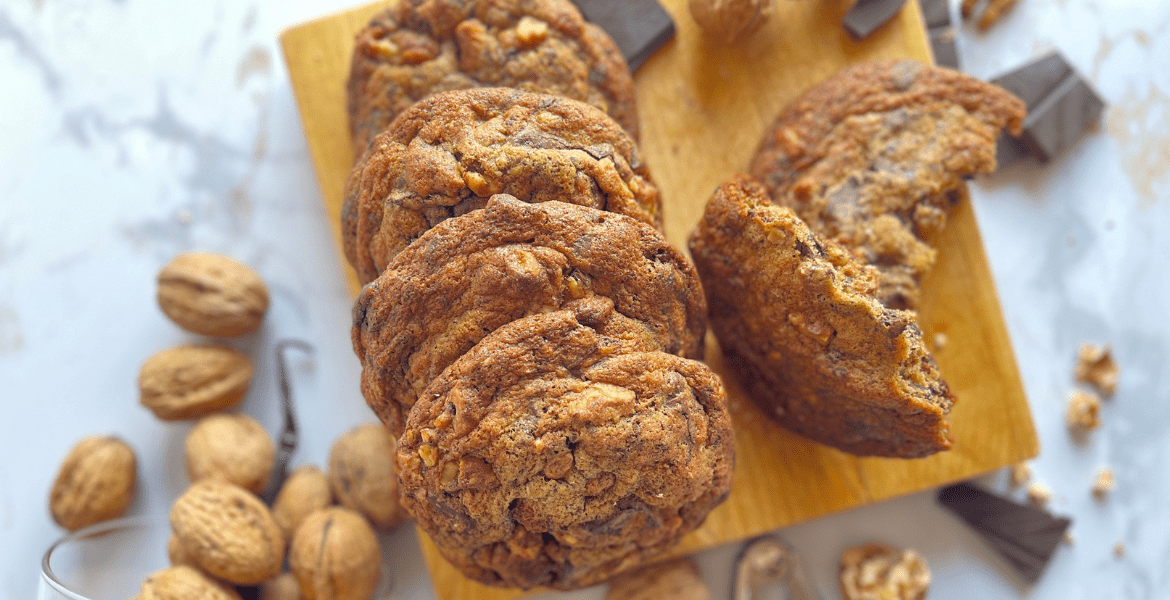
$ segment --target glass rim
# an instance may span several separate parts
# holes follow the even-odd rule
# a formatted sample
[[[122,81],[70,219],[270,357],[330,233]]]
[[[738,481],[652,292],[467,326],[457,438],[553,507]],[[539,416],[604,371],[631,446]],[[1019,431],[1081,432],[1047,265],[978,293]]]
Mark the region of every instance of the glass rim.
[[[41,563],[41,577],[44,582],[56,591],[73,600],[92,600],[75,592],[58,579],[50,564],[50,560],[55,550],[68,543],[124,529],[137,528],[150,525],[169,524],[169,519],[167,515],[138,515],[136,516],[122,517],[100,522],[75,531],[67,533],[52,543],[43,555]]]

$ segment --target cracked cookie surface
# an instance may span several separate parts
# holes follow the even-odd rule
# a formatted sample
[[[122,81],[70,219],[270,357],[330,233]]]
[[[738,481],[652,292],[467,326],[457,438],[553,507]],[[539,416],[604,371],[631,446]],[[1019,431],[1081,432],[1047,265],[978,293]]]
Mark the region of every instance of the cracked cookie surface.
[[[666,352],[701,359],[706,325],[706,304],[698,276],[690,262],[650,226],[624,216],[556,201],[531,204],[498,194],[483,209],[439,224],[398,255],[376,281],[365,287],[354,307],[353,348],[362,363],[362,390],[368,403],[396,436],[401,433],[407,414],[422,390],[449,365],[491,331],[507,323],[532,314],[557,309],[570,301],[596,295],[611,299],[619,313],[643,323],[647,334]]]
[[[389,130],[379,135],[349,175],[341,219],[344,251],[363,284],[373,280],[395,255],[430,227],[483,206],[492,194],[505,193],[531,203],[560,200],[630,216],[662,229],[661,199],[633,140],[611,119],[594,107],[573,100],[503,88],[489,88],[442,93],[428,98],[404,112]]]
[[[911,60],[862,62],[844,70],[798,96],[781,113],[764,138],[751,164],[751,175],[764,184],[774,203],[791,208],[819,235],[845,245],[864,262],[879,268],[879,296],[889,308],[917,308],[920,278],[936,261],[934,242],[945,225],[950,208],[958,202],[962,179],[994,170],[996,138],[1004,127],[1018,134],[1025,105],[1003,89],[949,69],[930,67]]]
[[[568,590],[591,585],[669,549],[686,533],[694,529],[730,491],[734,440],[720,379],[702,363],[657,351],[602,297],[572,302],[566,309],[530,316],[497,329],[452,365],[427,388],[412,411],[396,457],[405,504],[444,555],[466,575],[489,584],[529,588],[542,586]]]
[[[347,88],[349,120],[355,159],[363,153],[372,139],[392,122],[396,116],[416,102],[438,92],[479,87],[508,87],[533,92],[552,94],[586,102],[609,114],[636,139],[638,128],[632,77],[619,48],[601,28],[585,21],[575,5],[568,0],[402,0],[379,14],[357,35]]]
[[[690,239],[690,248],[710,302],[710,321],[729,366],[736,370],[752,398],[765,414],[784,426],[815,441],[855,454],[916,458],[948,449],[952,444],[945,416],[955,400],[924,343],[913,312],[886,308],[877,300],[877,273],[831,241],[822,243],[790,209],[771,204],[763,187],[741,174],[719,188],[707,205],[702,219]]]

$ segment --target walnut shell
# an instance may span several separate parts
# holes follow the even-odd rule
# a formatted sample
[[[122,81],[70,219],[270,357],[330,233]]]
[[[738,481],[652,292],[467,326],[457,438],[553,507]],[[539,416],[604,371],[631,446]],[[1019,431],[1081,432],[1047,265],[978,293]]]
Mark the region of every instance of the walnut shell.
[[[186,469],[191,482],[207,478],[217,478],[240,486],[256,494],[262,493],[267,485],[275,459],[275,447],[268,433],[255,419],[243,414],[213,414],[199,420],[186,437]]]
[[[772,11],[772,0],[689,0],[689,6],[692,16],[705,32],[727,43],[732,43],[750,34],[766,22]]]
[[[259,600],[300,600],[304,597],[301,592],[300,585],[295,576],[290,572],[285,572],[273,579],[261,585],[259,591]]]
[[[193,253],[178,256],[162,269],[158,276],[157,298],[161,309],[171,320],[184,329],[198,334],[220,337],[235,337],[250,333],[259,328],[269,305],[268,290],[259,275],[249,267],[227,257],[213,254]]]
[[[381,554],[375,533],[362,515],[346,508],[332,507],[313,512],[295,532],[289,555],[290,568],[300,584],[302,593],[310,600],[370,600],[379,580],[381,571]]]
[[[647,565],[619,575],[611,580],[604,600],[656,600],[661,599],[684,600],[710,600],[711,596],[710,591],[700,576],[697,565],[686,557]]]
[[[252,361],[245,355],[227,347],[197,345],[184,345],[161,351],[147,360],[140,370],[138,381],[140,403],[152,411],[158,418],[166,420],[191,419],[234,406],[245,396],[254,372]]]
[[[214,580],[196,569],[185,565],[169,567],[154,573],[143,582],[140,593],[134,600],[242,600],[240,595],[232,588]]]
[[[179,542],[200,567],[209,574],[235,584],[254,585],[269,580],[280,573],[285,551],[285,538],[268,509],[259,498],[241,487],[215,479],[205,479],[195,483],[175,502],[170,514],[170,522]]]
[[[136,479],[136,458],[133,450],[124,442],[114,436],[95,436],[82,439],[71,450],[62,463],[50,492],[49,508],[54,521],[69,531],[74,531],[93,524],[122,516],[132,501]]]
[[[394,467],[394,458],[397,450],[394,438],[382,424],[366,424],[355,428],[344,434],[335,441],[330,454],[329,471],[333,491],[340,504],[361,513],[378,529],[389,529],[406,518],[407,514],[398,502],[398,482]]]
[[[291,539],[292,534],[308,515],[332,504],[333,496],[328,476],[314,465],[303,465],[291,473],[283,484],[273,503],[272,510],[274,518],[281,527],[286,537]]]
[[[172,533],[167,542],[167,554],[172,566],[177,566],[184,565],[198,568],[198,564],[182,545],[176,535]]]

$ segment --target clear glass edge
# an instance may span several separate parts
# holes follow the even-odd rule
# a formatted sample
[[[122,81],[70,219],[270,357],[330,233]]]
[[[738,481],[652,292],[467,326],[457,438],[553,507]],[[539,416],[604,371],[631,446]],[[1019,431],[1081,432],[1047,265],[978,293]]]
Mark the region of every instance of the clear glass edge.
[[[119,518],[101,522],[66,534],[51,544],[42,557],[41,566],[41,580],[55,590],[71,600],[92,600],[71,590],[58,580],[50,565],[50,558],[55,549],[66,543],[118,530],[149,525],[169,524],[169,518],[165,515],[139,515]]]

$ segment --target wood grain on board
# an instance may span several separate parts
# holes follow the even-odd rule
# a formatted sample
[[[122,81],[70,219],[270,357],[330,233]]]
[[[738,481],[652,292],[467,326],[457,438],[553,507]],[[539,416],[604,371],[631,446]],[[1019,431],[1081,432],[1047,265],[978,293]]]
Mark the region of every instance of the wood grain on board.
[[[723,364],[714,337],[709,337],[707,362],[725,378],[736,428],[737,461],[732,495],[677,549],[680,554],[741,540],[800,521],[975,476],[1037,455],[1038,443],[970,202],[964,199],[956,208],[940,241],[939,261],[924,282],[920,323],[928,339],[943,332],[949,341],[935,356],[958,401],[950,417],[955,443],[953,450],[921,460],[858,458],[811,442],[771,424],[746,398],[741,387]],[[686,0],[663,0],[676,23],[677,35],[635,73],[643,154],[664,197],[666,237],[680,249],[714,189],[736,171],[745,169],[765,128],[793,96],[849,64],[860,60],[907,57],[930,62],[930,49],[916,1],[907,3],[899,15],[862,42],[854,42],[839,24],[851,0],[775,0],[771,21],[748,39],[730,47],[703,38],[686,9]],[[280,38],[325,204],[337,240],[343,186],[352,164],[345,112],[345,87],[354,35],[384,3],[360,7],[287,30]],[[439,599],[500,599],[521,596],[519,591],[490,588],[464,578],[440,557],[425,535],[420,535]],[[342,257],[339,244],[338,260],[356,294],[357,279]]]

